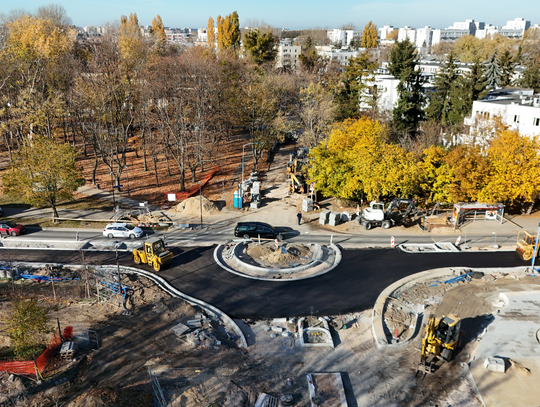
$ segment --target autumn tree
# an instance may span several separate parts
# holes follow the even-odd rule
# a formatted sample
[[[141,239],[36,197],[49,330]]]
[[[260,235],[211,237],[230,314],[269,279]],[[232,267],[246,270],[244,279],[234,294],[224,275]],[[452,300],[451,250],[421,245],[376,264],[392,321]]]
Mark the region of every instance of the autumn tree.
[[[248,31],[244,35],[244,49],[254,63],[261,65],[267,62],[273,62],[275,59],[278,51],[276,47],[279,39],[270,32],[260,32],[258,29]]]
[[[148,56],[150,52],[150,48],[142,34],[139,24],[137,14],[133,13],[128,16],[121,16],[120,22],[120,26],[118,30],[118,47],[121,57],[121,65],[128,80],[130,80],[139,74],[144,67]]]
[[[216,39],[216,35],[215,30],[214,21],[212,17],[209,17],[207,25],[207,43],[210,49],[214,49],[215,47]]]
[[[152,21],[152,33],[155,39],[155,45],[158,50],[163,51],[167,43],[167,37],[165,33],[165,29],[161,18],[158,14]]]
[[[454,177],[453,169],[448,163],[446,159],[448,154],[446,149],[442,146],[438,145],[434,145],[427,148],[423,151],[421,159],[417,163],[419,174],[419,186],[421,194],[424,198],[426,203],[438,202],[445,203],[452,202],[450,195],[449,187]]]
[[[538,159],[538,152],[540,148],[538,137],[523,135],[511,130],[503,129],[497,133],[495,138],[490,143],[487,151],[491,166],[489,180],[479,195],[480,199],[485,202],[499,202],[518,203],[524,206],[528,206],[528,214],[532,211],[535,200],[540,196],[540,163]]]
[[[23,137],[34,132],[51,135],[56,127],[61,127],[61,123],[65,114],[65,104],[61,93],[66,89],[59,89],[57,80],[51,80],[50,72],[59,72],[58,67],[73,48],[76,33],[72,29],[57,25],[49,20],[23,15],[9,22],[5,26],[9,35],[5,43],[2,59],[5,76],[0,79],[2,97],[4,107],[0,113],[2,117],[1,127],[10,134],[10,139],[14,139],[18,143],[22,143]]]
[[[15,299],[12,303],[12,308],[3,321],[7,327],[7,334],[12,342],[12,348],[15,354],[20,357],[37,357],[36,352],[40,353],[44,344],[45,335],[52,332],[48,325],[50,320],[48,313],[48,309],[38,304],[36,298],[28,300],[22,299]]]
[[[370,21],[369,23],[365,25],[362,35],[361,47],[369,49],[373,48],[377,48],[378,44],[378,37],[377,26]]]
[[[217,21],[217,35],[218,47],[220,50],[229,49],[238,50],[240,45],[241,36],[239,24],[239,19],[238,14],[235,10],[233,13],[223,18],[220,16],[218,16]]]
[[[446,163],[452,170],[452,179],[447,188],[447,190],[452,202],[474,202],[483,200],[481,194],[489,179],[492,169],[491,162],[479,146],[458,145],[451,149],[446,157]]]
[[[39,136],[33,136],[22,145],[13,163],[3,178],[4,192],[11,197],[23,198],[28,203],[35,206],[50,206],[52,210],[52,217],[54,221],[58,218],[57,207],[58,203],[73,199],[73,192],[85,183],[81,170],[77,168],[75,160],[78,152],[67,143],[58,144],[51,138]]]
[[[335,118],[336,107],[333,96],[328,89],[324,88],[321,84],[312,82],[307,87],[300,90],[300,95],[297,114],[299,120],[299,124],[303,131],[300,137],[303,145],[310,147],[314,147],[323,141],[328,135]]]
[[[335,196],[339,198],[360,200],[362,196],[369,200],[395,196],[411,196],[414,192],[417,179],[413,156],[396,145],[387,142],[387,130],[380,122],[364,117],[357,120],[347,120],[334,126],[327,141],[323,142],[313,149],[310,155],[312,165],[309,172],[309,180],[315,183],[315,188],[327,196]]]
[[[540,92],[540,61],[532,60],[526,64],[526,68],[521,79],[519,81],[520,86],[529,88],[533,88],[535,92]]]

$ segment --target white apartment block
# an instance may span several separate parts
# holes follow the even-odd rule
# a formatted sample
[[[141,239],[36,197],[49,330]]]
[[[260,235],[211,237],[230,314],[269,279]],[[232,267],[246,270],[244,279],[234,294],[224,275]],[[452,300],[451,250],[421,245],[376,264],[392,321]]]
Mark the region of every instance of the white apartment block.
[[[327,31],[327,36],[332,43],[341,43],[343,47],[348,47],[353,39],[353,38],[357,37],[361,37],[362,31],[354,30],[332,29]]]
[[[417,29],[416,32],[416,39],[415,43],[417,47],[418,48],[427,48],[428,50],[431,48],[433,36],[433,29],[429,26],[425,26],[427,27]]]
[[[207,28],[198,28],[197,33],[197,42],[199,42],[204,43],[202,42],[207,42]]]
[[[280,43],[278,47],[278,52],[276,56],[276,68],[281,68],[296,69],[299,65],[299,56],[301,53],[301,46],[297,45],[292,45],[284,43]]]
[[[505,88],[491,91],[484,99],[473,102],[473,108],[471,116],[466,118],[464,124],[470,126],[470,134],[483,134],[488,127],[490,120],[496,117],[500,117],[503,123],[523,135],[534,136],[540,136],[540,95],[535,95],[533,89],[513,88]],[[461,141],[466,143],[471,136],[464,136]]]
[[[477,23],[472,19],[468,19],[464,22],[455,22],[452,26],[445,29],[437,29],[433,30],[432,45],[437,44],[442,41],[452,42],[463,36],[468,35],[475,35],[477,27],[483,27],[483,23]]]
[[[379,33],[379,36],[380,40],[386,40],[388,35],[392,32],[393,32],[395,28],[394,27],[390,25],[387,25],[383,27],[378,29]]]
[[[398,34],[398,42],[401,42],[406,40],[407,38],[410,42],[415,43],[416,41],[416,29],[409,26],[405,26],[404,28],[400,28]]]
[[[316,51],[317,49],[318,54],[326,58],[331,61],[333,61],[345,66],[349,64],[349,60],[358,56],[365,50],[363,49],[356,50],[340,49],[338,50],[334,49],[330,46],[316,46]]]

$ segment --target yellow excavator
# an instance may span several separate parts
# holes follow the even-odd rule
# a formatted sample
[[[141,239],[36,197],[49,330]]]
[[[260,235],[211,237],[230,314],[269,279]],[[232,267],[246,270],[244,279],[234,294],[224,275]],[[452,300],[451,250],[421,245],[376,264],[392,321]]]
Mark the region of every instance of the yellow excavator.
[[[459,346],[461,333],[460,329],[461,321],[457,315],[447,315],[437,319],[434,315],[430,315],[427,322],[421,348],[422,353],[420,363],[415,364],[417,374],[421,372],[425,374],[434,372],[438,357],[447,362],[452,359],[453,353]]]
[[[536,244],[536,236],[533,235],[525,231],[518,232],[517,240],[517,244],[516,251],[520,258],[525,261],[529,261],[532,259]]]

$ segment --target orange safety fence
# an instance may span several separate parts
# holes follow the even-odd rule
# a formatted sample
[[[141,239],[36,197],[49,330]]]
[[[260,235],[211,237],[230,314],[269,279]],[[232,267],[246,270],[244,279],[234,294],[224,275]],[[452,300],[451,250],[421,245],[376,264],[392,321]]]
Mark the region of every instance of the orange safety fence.
[[[201,185],[199,187],[198,183],[188,190],[183,192],[174,193],[176,197],[176,201],[182,201],[190,197],[196,193],[201,188],[219,171],[219,167],[216,165],[213,170],[200,181]],[[166,199],[169,194],[174,194],[171,192],[164,192]]]
[[[40,374],[42,373],[48,363],[61,346],[62,342],[58,334],[55,334],[51,340],[48,347],[43,352],[34,362],[33,360],[27,361],[10,361],[0,362],[0,371],[4,371],[16,374],[33,376],[36,375],[36,368]],[[63,335],[64,339],[70,340],[72,337],[73,328],[71,326],[67,326],[64,330]]]

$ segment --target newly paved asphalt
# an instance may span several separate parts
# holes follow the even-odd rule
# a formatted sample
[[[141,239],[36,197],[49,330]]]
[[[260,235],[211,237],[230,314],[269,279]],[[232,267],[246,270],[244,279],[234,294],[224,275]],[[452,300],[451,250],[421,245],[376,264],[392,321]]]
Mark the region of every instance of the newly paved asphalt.
[[[229,273],[216,265],[213,259],[213,247],[189,247],[174,250],[175,256],[171,267],[159,273],[181,291],[214,305],[231,316],[240,318],[296,316],[307,315],[332,315],[357,311],[372,307],[378,295],[384,288],[407,275],[430,269],[445,267],[512,267],[525,265],[514,252],[492,252],[429,254],[407,254],[395,249],[343,250],[343,259],[340,265],[325,275],[311,279],[288,282],[266,282],[243,278]],[[62,251],[14,250],[0,250],[0,259],[54,263],[81,264],[80,252]],[[85,257],[87,264],[115,264],[115,252],[87,253]],[[134,267],[131,253],[121,253],[120,264]]]

